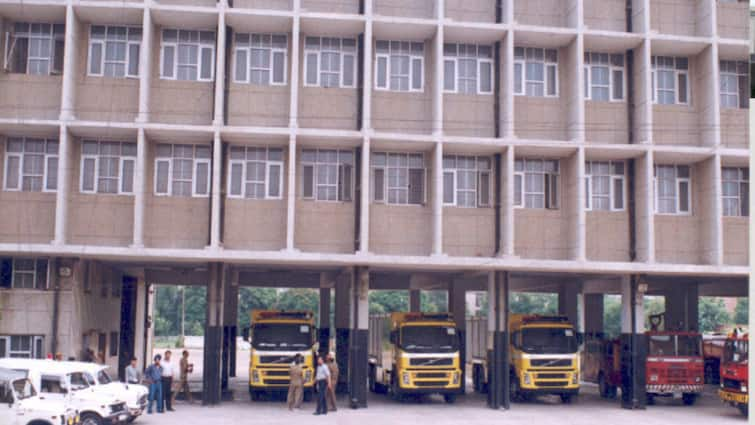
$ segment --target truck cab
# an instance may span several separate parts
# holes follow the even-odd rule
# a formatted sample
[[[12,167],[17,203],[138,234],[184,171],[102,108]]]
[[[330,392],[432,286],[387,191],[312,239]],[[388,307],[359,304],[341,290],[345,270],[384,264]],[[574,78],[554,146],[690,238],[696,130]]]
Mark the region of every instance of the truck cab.
[[[94,387],[90,376],[82,369],[74,364],[49,360],[2,358],[0,362],[0,367],[23,373],[35,388],[39,388],[39,393],[46,401],[51,400],[64,403],[72,409],[78,412],[82,425],[105,425],[126,422],[129,418],[125,402],[117,398],[108,392]]]
[[[720,383],[719,396],[723,402],[737,408],[744,416],[748,416],[748,403],[749,399],[748,386],[748,359],[749,343],[748,334],[735,331],[727,339],[725,343],[720,373],[721,377]]]
[[[108,366],[93,363],[79,362],[65,362],[79,367],[88,374],[88,381],[92,384],[95,389],[107,392],[114,397],[124,401],[127,407],[129,416],[129,422],[133,422],[137,418],[143,413],[147,405],[148,397],[148,391],[146,387],[142,385],[131,385],[113,380],[108,372]]]
[[[251,346],[249,372],[249,391],[251,400],[258,400],[262,393],[287,390],[290,382],[289,369],[295,355],[300,354],[304,360],[302,366],[304,373],[304,400],[310,400],[314,385],[315,358],[317,346],[313,312],[300,311],[284,311],[256,310],[251,312],[251,327],[244,330],[244,339],[249,342]]]
[[[23,373],[0,367],[0,423],[7,425],[77,425],[79,421],[75,410],[67,406],[65,400],[55,400],[47,399],[39,395],[29,379]]]
[[[681,397],[685,405],[692,405],[703,391],[704,387],[704,363],[702,349],[702,338],[701,334],[694,332],[660,331],[650,331],[646,333],[648,340],[648,355],[646,361],[646,388],[648,404],[654,404],[654,397],[663,396]]]
[[[462,390],[462,374],[460,360],[460,342],[459,333],[450,314],[443,313],[435,314],[398,312],[390,315],[390,354],[384,357],[383,326],[370,326],[369,386],[374,391],[386,391],[398,398],[404,395],[441,394],[447,403],[453,403],[456,397]]]
[[[520,400],[539,395],[559,395],[563,403],[569,403],[578,395],[580,386],[580,362],[578,352],[579,344],[575,329],[565,316],[524,315],[511,315],[509,322],[509,328],[511,339],[509,346],[511,363],[510,370],[510,393],[513,400]]]

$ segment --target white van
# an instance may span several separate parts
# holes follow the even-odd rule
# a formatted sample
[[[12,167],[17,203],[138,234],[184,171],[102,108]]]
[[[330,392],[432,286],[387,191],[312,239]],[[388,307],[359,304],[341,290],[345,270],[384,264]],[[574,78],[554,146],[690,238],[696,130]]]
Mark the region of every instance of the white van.
[[[129,417],[125,402],[118,399],[109,393],[97,390],[88,374],[80,367],[62,362],[47,360],[4,358],[0,360],[0,367],[25,373],[34,386],[39,389],[39,394],[49,400],[57,400],[68,401],[70,407],[77,411],[82,425],[109,425],[127,421]]]
[[[23,373],[8,369],[0,368],[0,424],[9,425],[74,425],[80,422],[74,409],[67,408],[65,400],[50,400],[38,395],[33,385]]]
[[[89,374],[94,383],[95,389],[106,391],[118,399],[125,401],[128,409],[130,423],[143,413],[147,405],[148,399],[148,391],[146,387],[142,385],[131,385],[116,381],[112,379],[108,372],[108,366],[93,363],[79,362],[63,362],[77,367]]]

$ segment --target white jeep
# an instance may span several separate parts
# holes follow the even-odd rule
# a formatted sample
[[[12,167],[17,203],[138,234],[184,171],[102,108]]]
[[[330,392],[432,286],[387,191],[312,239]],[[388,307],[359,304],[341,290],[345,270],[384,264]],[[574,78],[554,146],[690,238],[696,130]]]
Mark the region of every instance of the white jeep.
[[[47,360],[5,358],[0,360],[0,367],[6,368],[25,373],[27,377],[39,391],[40,395],[48,400],[60,400],[67,403],[69,407],[77,411],[82,425],[108,425],[126,422],[129,417],[125,402],[115,397],[108,392],[96,389],[87,373],[80,367],[62,362]]]
[[[78,367],[82,370],[86,372],[94,383],[95,389],[99,390],[106,391],[118,399],[125,401],[128,409],[129,417],[128,421],[131,422],[143,413],[147,405],[148,399],[148,391],[146,387],[142,385],[127,384],[113,380],[108,372],[108,366],[93,363],[77,362],[64,362]]]
[[[32,383],[27,379],[23,373],[8,369],[0,368],[0,423],[7,425],[73,425],[78,424],[79,420],[75,411],[67,406],[64,400],[48,400],[38,395]]]

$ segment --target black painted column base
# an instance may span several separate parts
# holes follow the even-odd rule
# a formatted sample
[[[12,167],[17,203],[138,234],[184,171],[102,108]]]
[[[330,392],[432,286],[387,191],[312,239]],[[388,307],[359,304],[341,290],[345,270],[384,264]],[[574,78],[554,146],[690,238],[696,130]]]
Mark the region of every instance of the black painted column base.
[[[202,401],[202,405],[215,405],[220,403],[221,399],[221,361],[220,356],[222,352],[223,335],[223,331],[222,327],[214,326],[205,326],[203,366]]]
[[[348,392],[349,360],[349,351],[350,329],[346,328],[337,328],[335,336],[335,349],[336,361],[339,368],[339,381],[336,390],[337,394],[344,394]]]
[[[501,331],[495,331],[493,337],[493,350],[488,351],[488,383],[487,406],[493,409],[510,408],[509,380],[508,337],[507,332]]]
[[[457,330],[460,343],[460,347],[459,352],[460,356],[459,361],[461,372],[460,380],[461,384],[461,393],[464,394],[466,393],[466,331],[463,329],[459,329]]]
[[[230,347],[229,362],[229,377],[236,377],[237,355],[237,339],[238,333],[237,326],[229,326],[230,332],[230,342],[229,349]]]
[[[622,334],[620,338],[621,344],[621,381],[622,397],[621,402],[622,408],[629,409],[645,409],[647,401],[646,386],[646,366],[647,348],[648,344],[646,335],[642,334]]]
[[[319,328],[318,331],[319,353],[328,353],[330,350],[330,328]]]
[[[368,354],[368,329],[356,329],[351,331],[349,349],[349,383],[348,387],[349,399],[349,405],[353,408],[367,408],[367,384]]]

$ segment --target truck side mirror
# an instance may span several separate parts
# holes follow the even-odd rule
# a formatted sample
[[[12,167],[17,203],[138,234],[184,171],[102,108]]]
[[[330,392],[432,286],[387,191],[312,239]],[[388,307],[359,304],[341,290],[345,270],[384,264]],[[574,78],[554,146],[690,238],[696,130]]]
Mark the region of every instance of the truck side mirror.
[[[249,342],[250,336],[250,329],[249,327],[245,327],[242,331],[243,340],[247,342]]]
[[[390,336],[390,343],[396,345],[398,342],[398,335],[397,331],[393,330],[395,331],[391,331]]]

